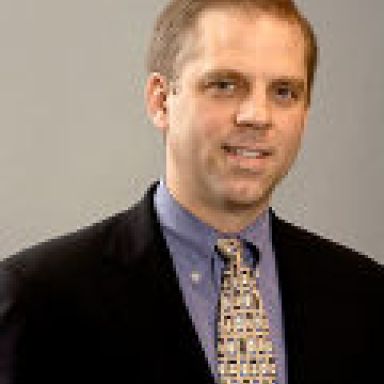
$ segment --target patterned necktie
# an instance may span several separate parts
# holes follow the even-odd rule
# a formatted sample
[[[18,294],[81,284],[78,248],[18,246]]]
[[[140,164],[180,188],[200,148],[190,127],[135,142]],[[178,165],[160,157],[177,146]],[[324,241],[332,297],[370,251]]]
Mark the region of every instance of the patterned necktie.
[[[258,266],[255,271],[244,264],[243,257],[243,248],[239,239],[218,239],[217,250],[224,260],[226,266],[223,273],[222,279],[218,318],[217,339],[217,356],[219,380],[220,384],[276,384],[276,365],[270,336],[268,319],[257,284],[259,276]]]

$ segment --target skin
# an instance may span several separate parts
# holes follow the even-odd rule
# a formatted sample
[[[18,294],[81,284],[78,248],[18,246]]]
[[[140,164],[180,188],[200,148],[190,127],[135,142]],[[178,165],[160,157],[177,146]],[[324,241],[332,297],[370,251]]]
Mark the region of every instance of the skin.
[[[307,91],[304,36],[297,25],[268,14],[249,13],[234,9],[212,9],[201,14],[196,30],[186,39],[179,57],[180,65],[177,82],[173,84],[159,74],[150,74],[146,91],[148,112],[155,126],[165,135],[166,155],[166,183],[171,193],[179,203],[203,221],[221,232],[238,232],[254,221],[269,205],[272,193],[276,185],[287,173],[297,155],[307,117]]]

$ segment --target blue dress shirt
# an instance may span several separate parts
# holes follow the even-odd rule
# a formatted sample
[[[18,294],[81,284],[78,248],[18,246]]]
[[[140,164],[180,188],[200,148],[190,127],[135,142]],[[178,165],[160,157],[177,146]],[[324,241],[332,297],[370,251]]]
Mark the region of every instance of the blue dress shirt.
[[[217,307],[220,293],[221,275],[224,265],[223,261],[215,251],[215,247],[218,237],[228,237],[229,234],[222,234],[200,220],[181,206],[172,196],[163,182],[161,181],[154,196],[155,208],[169,249],[171,254],[183,296],[212,372],[217,381],[217,374],[215,344],[215,336]],[[266,310],[269,317],[271,336],[277,359],[277,374],[278,384],[287,384],[285,348],[282,318],[281,300],[274,254],[271,239],[270,214],[267,209],[258,219],[244,230],[231,236],[240,238],[247,243],[252,244],[259,249],[260,289]],[[250,248],[245,248],[245,260],[251,265],[255,265]]]

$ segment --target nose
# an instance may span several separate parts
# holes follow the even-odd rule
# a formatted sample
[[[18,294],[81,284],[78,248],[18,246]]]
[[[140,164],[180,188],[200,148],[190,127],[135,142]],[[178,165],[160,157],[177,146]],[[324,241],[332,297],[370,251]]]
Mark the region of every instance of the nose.
[[[237,126],[251,128],[260,130],[264,130],[270,128],[271,124],[271,115],[270,106],[268,102],[266,90],[262,89],[255,91],[251,94],[249,94],[241,100],[236,111],[235,122]]]

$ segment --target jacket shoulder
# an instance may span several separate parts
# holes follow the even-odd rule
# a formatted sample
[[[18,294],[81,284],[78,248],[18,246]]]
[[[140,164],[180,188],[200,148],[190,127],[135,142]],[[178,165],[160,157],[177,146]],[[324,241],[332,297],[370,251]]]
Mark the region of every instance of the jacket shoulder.
[[[280,218],[273,214],[272,226],[273,240],[276,247],[284,253],[291,255],[293,254],[298,255],[303,263],[307,262],[312,264],[313,268],[323,271],[328,271],[334,275],[344,276],[348,274],[363,278],[368,277],[371,279],[377,279],[384,288],[384,266],[379,263],[368,256],[351,248],[303,228],[288,222]]]
[[[54,238],[28,248],[8,257],[0,262],[0,270],[10,273],[16,278],[37,280],[42,279],[52,280],[85,274],[96,268],[103,267],[109,263],[115,262],[118,258],[125,257],[125,262],[134,257],[150,240],[155,221],[152,207],[151,198],[148,193],[142,200],[125,211],[118,213],[101,221],[62,236]]]

